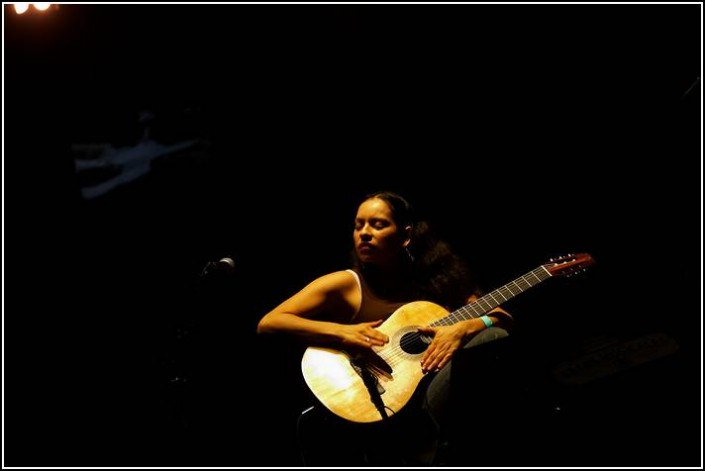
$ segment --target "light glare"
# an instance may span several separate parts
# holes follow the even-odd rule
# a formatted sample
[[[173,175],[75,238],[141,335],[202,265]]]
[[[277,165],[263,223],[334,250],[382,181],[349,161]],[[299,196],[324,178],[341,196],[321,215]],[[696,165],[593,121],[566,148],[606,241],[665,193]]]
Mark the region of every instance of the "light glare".
[[[21,14],[25,13],[28,9],[29,7],[29,3],[15,3],[14,6],[15,10],[17,14]]]

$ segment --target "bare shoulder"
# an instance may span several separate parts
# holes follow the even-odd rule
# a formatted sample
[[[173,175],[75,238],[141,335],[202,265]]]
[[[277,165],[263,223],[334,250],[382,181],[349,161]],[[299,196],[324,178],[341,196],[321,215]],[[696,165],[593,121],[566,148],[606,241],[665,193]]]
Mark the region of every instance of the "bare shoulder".
[[[323,275],[312,281],[309,285],[310,288],[327,292],[331,292],[335,291],[342,292],[347,292],[357,287],[357,281],[354,274],[348,271],[342,270]]]
[[[321,312],[329,320],[337,322],[348,322],[359,308],[361,294],[354,274],[346,271],[337,271],[322,276],[314,280],[297,295],[296,299],[306,299],[305,303],[310,303],[311,309],[311,317],[316,316]]]

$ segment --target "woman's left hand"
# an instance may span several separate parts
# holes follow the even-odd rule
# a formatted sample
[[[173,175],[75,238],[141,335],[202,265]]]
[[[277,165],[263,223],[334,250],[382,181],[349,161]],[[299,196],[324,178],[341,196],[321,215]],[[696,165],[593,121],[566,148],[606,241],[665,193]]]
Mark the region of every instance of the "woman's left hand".
[[[424,374],[432,371],[438,371],[442,368],[449,362],[456,350],[461,348],[465,334],[465,330],[456,325],[452,326],[430,327],[425,327],[419,328],[419,332],[433,337],[432,341],[422,357],[421,364],[422,370]]]

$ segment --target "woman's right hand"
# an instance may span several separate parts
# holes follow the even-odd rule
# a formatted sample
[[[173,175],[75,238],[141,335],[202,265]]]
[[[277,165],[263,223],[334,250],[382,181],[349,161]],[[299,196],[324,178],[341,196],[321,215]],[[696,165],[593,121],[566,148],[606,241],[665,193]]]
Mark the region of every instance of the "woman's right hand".
[[[341,333],[343,346],[353,346],[370,348],[376,346],[384,346],[389,340],[388,336],[374,328],[382,324],[383,320],[375,321],[349,325],[342,325]]]

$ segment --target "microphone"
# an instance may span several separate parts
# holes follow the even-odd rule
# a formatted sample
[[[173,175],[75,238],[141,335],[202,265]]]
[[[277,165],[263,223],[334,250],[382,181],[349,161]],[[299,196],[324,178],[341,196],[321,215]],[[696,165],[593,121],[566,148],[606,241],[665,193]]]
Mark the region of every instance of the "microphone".
[[[216,262],[208,262],[202,271],[201,276],[204,276],[210,273],[214,273],[229,274],[233,272],[235,268],[235,263],[233,259],[229,257],[224,257]]]

